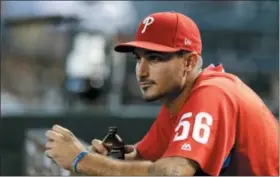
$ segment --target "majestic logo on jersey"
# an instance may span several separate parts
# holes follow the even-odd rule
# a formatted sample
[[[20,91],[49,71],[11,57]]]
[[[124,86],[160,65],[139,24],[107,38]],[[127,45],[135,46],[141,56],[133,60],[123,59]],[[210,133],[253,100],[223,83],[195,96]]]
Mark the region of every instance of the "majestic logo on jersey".
[[[148,17],[146,17],[143,21],[144,26],[141,32],[142,33],[144,33],[149,25],[150,25],[154,22],[154,18],[150,16]]]
[[[192,149],[190,144],[186,143],[182,145],[181,148],[182,150],[191,151]]]

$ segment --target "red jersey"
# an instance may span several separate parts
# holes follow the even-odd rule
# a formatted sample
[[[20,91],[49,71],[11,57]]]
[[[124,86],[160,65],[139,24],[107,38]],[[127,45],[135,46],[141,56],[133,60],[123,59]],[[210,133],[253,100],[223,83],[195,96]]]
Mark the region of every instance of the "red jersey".
[[[224,165],[227,165],[223,174],[232,175],[256,175],[279,176],[279,147],[278,143],[279,137],[279,125],[276,119],[260,98],[236,76],[228,73],[223,72],[223,68],[220,64],[218,67],[211,66],[205,69],[199,76],[190,94],[180,111],[175,118],[170,117],[167,109],[163,106],[158,116],[149,131],[141,141],[137,144],[137,148],[141,156],[146,160],[156,161],[161,158],[175,156],[183,157],[191,159],[197,162],[200,166],[200,171],[207,174],[216,176],[221,174]]]

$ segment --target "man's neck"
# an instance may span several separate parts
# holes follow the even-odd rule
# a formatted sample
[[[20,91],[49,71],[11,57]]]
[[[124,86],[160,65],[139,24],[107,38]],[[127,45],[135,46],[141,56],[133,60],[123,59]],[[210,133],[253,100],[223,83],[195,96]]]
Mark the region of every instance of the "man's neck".
[[[192,80],[188,82],[185,86],[179,93],[176,97],[172,99],[168,99],[164,102],[164,106],[168,109],[168,113],[169,112],[171,116],[176,116],[184,104],[186,100],[189,96],[194,85],[200,73],[199,71],[192,79]]]

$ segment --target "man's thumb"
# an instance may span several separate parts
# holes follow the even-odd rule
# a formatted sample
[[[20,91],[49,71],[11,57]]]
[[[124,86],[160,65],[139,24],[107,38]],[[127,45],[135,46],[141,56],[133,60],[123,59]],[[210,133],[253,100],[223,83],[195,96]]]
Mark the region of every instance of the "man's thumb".
[[[133,145],[125,145],[124,147],[126,155],[128,153],[129,153],[133,152],[135,148]]]

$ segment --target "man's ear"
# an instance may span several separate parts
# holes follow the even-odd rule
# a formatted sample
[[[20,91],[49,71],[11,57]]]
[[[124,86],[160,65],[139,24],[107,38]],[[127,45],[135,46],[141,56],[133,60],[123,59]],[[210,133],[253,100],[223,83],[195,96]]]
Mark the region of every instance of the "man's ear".
[[[197,64],[199,61],[199,55],[195,52],[191,52],[189,53],[188,53],[183,56],[184,62],[185,71],[188,73],[192,71],[195,67],[196,69]]]

